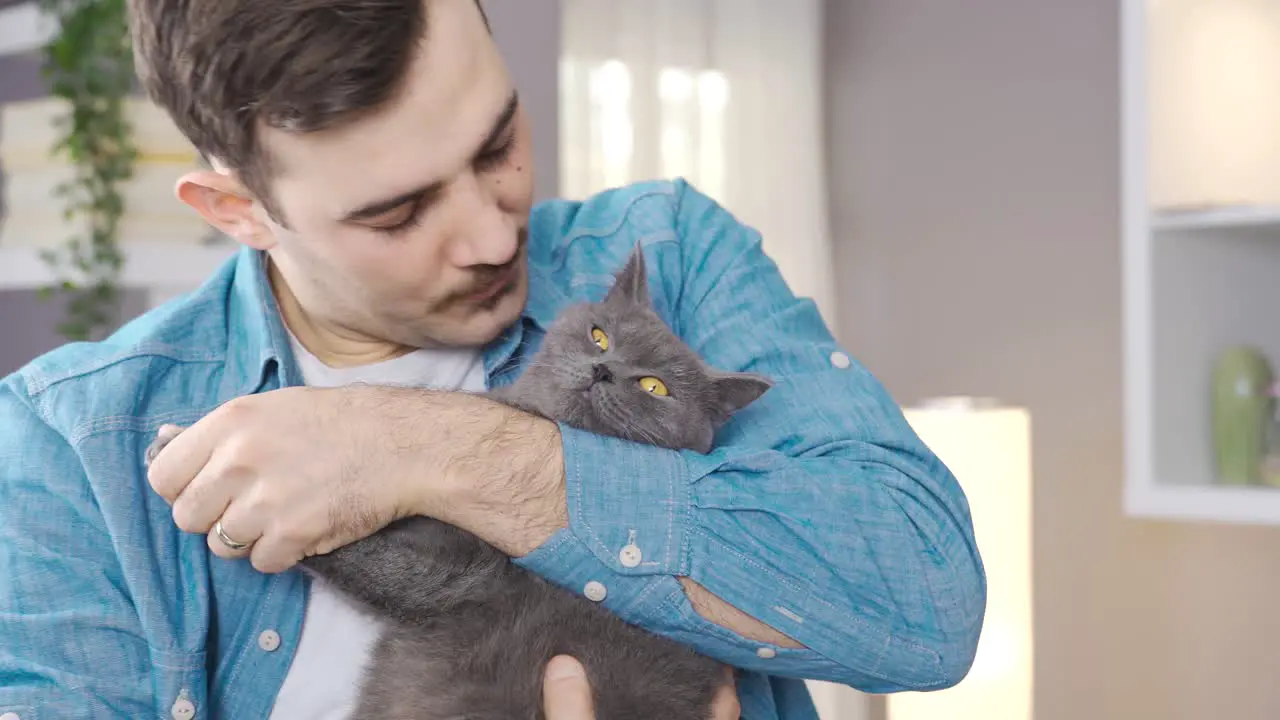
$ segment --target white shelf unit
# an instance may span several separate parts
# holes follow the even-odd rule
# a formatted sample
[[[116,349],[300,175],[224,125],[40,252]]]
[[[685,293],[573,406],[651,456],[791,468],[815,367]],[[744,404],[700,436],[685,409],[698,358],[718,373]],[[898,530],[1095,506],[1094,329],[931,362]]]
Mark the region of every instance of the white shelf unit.
[[[1213,464],[1211,386],[1214,360],[1229,345],[1250,345],[1265,353],[1280,376],[1280,0],[1122,0],[1122,125],[1125,441],[1124,511],[1130,516],[1171,521],[1280,525],[1280,487],[1227,485],[1216,482]]]
[[[1228,231],[1253,228],[1270,230],[1280,232],[1280,206],[1270,206],[1225,205],[1215,207],[1169,210],[1158,210],[1152,213],[1151,225],[1154,232],[1182,231],[1209,231],[1213,230]]]

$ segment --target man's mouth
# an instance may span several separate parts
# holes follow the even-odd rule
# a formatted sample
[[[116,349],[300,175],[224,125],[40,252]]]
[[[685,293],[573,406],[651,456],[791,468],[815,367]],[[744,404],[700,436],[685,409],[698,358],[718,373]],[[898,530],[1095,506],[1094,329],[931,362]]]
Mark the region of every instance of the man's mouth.
[[[519,263],[513,263],[506,268],[488,284],[480,288],[467,297],[471,302],[482,304],[493,300],[509,291],[514,284],[516,279]]]

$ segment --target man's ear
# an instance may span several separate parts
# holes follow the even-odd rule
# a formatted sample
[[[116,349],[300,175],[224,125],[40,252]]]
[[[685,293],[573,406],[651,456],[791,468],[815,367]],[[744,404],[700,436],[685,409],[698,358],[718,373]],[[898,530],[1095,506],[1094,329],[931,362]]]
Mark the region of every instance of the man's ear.
[[[179,199],[193,208],[214,227],[245,245],[258,250],[268,250],[276,244],[275,236],[259,216],[255,202],[249,192],[239,182],[229,175],[213,170],[198,170],[184,175],[177,181],[175,192]]]

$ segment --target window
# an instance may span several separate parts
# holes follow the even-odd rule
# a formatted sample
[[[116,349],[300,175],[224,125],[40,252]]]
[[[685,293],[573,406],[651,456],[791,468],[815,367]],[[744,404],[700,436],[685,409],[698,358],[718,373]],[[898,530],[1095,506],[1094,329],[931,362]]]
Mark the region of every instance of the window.
[[[590,63],[567,58],[561,64],[561,193],[568,198],[583,198],[597,191],[644,179],[685,177],[713,197],[722,198],[725,190],[725,121],[729,100],[729,84],[723,73],[713,70],[663,66],[654,73],[639,74],[635,67],[614,58]]]

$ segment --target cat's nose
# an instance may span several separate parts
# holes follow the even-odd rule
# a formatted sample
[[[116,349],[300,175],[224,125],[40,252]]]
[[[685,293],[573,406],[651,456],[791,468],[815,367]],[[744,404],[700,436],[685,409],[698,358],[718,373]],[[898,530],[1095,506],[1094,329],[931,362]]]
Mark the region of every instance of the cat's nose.
[[[595,364],[593,367],[593,382],[597,383],[604,382],[609,383],[613,382],[614,378],[613,372],[604,364]]]

